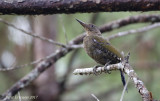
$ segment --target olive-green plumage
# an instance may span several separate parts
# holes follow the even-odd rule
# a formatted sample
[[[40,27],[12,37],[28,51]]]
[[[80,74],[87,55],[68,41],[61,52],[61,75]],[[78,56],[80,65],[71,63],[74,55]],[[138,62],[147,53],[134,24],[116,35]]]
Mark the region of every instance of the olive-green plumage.
[[[101,36],[101,32],[99,31],[98,27],[94,26],[96,25],[91,24],[87,24],[81,21],[76,19],[84,28],[86,31],[86,35],[83,40],[84,48],[88,55],[98,63],[102,65],[109,64],[115,64],[121,62],[124,58],[122,54],[120,54],[120,52],[109,43],[106,39]],[[123,85],[125,85],[125,79],[124,74],[120,69],[121,77]]]
[[[112,64],[119,63],[123,57],[109,42],[102,37],[101,36],[97,36],[93,35],[94,36],[86,36],[83,40],[84,48],[88,55],[98,63],[104,65],[109,62],[111,63],[109,64]]]
[[[118,50],[111,45],[108,41],[101,36],[101,32],[99,31],[98,27],[94,26],[96,25],[91,24],[87,24],[79,20],[77,20],[85,29],[87,33],[83,40],[84,48],[88,55],[98,63],[104,65],[109,62],[111,63],[109,64],[112,64],[119,63],[122,59],[123,61],[123,57]]]

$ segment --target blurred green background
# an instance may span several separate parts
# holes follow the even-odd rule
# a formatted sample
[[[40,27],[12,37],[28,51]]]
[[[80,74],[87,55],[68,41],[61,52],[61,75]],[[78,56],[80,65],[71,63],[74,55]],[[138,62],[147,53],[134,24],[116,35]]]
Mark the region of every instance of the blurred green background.
[[[92,94],[96,95],[100,101],[119,101],[122,93],[123,87],[121,82],[120,75],[119,71],[113,71],[110,75],[106,74],[102,74],[98,76],[90,75],[85,76],[81,76],[73,75],[72,73],[75,68],[85,68],[92,67],[97,64],[97,63],[90,58],[85,52],[84,49],[79,49],[71,52],[64,57],[59,60],[55,63],[53,75],[48,79],[56,78],[51,82],[56,82],[57,84],[63,80],[67,72],[67,77],[65,87],[66,89],[57,94],[61,101],[96,101],[91,95]],[[156,28],[143,33],[138,33],[121,37],[116,38],[111,40],[112,45],[116,47],[119,51],[123,51],[126,55],[129,51],[131,54],[130,59],[130,63],[139,77],[144,83],[148,89],[148,90],[152,92],[154,99],[160,99],[159,95],[160,87],[160,75],[159,71],[160,63],[160,28]],[[113,13],[82,13],[70,14],[50,15],[49,20],[47,16],[17,16],[9,15],[1,16],[3,19],[17,26],[18,27],[28,31],[37,33],[39,31],[35,30],[38,27],[45,28],[47,25],[47,23],[43,23],[43,21],[48,20],[52,23],[52,21],[54,26],[50,25],[50,29],[55,28],[56,32],[55,33],[54,40],[66,44],[65,33],[67,36],[67,41],[71,40],[77,36],[84,32],[84,30],[80,24],[75,20],[76,18],[89,23],[93,23],[98,26],[105,24],[112,21],[125,18],[131,16],[147,14],[160,14],[160,12],[115,12]],[[14,66],[22,65],[30,62],[36,60],[34,55],[35,53],[34,48],[40,48],[34,45],[33,46],[35,38],[33,38],[20,32],[15,29],[8,26],[0,22],[0,66],[2,69],[2,64],[7,68]],[[8,89],[16,82],[21,78],[31,71],[35,66],[30,65],[23,68],[18,69],[9,71],[0,71],[0,94],[4,93]],[[134,85],[130,79],[128,86],[128,93],[125,93],[124,97],[124,101],[140,101],[141,99],[140,95]],[[119,32],[126,31],[132,29],[136,29],[145,26],[149,25],[151,23],[139,23],[135,24],[131,24],[114,30],[109,32],[104,33],[103,36],[106,37]],[[31,85],[28,87],[20,91],[21,96],[36,96],[32,88],[35,87]],[[54,46],[54,50],[49,53],[55,52],[60,47]],[[37,89],[41,88],[43,85],[35,88]],[[23,101],[31,101],[29,98]],[[45,48],[46,50],[50,50],[50,48]],[[18,101],[18,99],[14,99],[14,101]],[[69,68],[72,70],[67,71]],[[61,85],[57,86],[61,88]],[[47,44],[46,42],[42,41]],[[44,37],[46,33],[45,32]],[[127,80],[127,74],[126,77]]]

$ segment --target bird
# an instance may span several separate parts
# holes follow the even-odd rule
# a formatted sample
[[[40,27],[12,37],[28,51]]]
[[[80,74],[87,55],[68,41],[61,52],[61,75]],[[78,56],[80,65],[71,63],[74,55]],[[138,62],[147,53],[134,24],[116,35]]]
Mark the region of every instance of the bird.
[[[115,64],[120,62],[124,60],[124,56],[112,45],[111,44],[107,39],[103,37],[98,27],[93,24],[88,24],[81,21],[77,19],[76,19],[84,28],[86,32],[86,36],[83,38],[83,42],[84,48],[87,54],[94,60],[98,63],[102,65],[105,65],[105,67],[111,64]],[[124,87],[126,83],[124,74],[121,69],[120,71],[121,77],[121,78],[123,85]],[[96,68],[99,66],[95,66],[93,70],[96,75]],[[108,70],[107,72],[109,72]]]

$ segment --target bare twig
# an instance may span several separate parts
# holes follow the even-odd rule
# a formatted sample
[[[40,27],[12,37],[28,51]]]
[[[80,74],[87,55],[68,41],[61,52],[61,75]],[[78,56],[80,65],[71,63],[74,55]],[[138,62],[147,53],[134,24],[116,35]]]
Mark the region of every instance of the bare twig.
[[[138,29],[134,29],[127,31],[123,32],[119,32],[119,33],[108,37],[109,40],[114,38],[123,36],[131,34],[140,33],[145,32],[152,29],[159,27],[160,27],[160,23],[154,23],[156,24],[149,25]]]
[[[37,64],[45,60],[49,59],[56,54],[59,50],[57,50],[57,51],[43,58],[30,62],[30,63],[17,66],[12,66],[9,68],[1,68],[0,71],[6,71],[16,69],[25,67],[31,65]]]
[[[121,86],[123,85],[118,85],[117,87],[113,87],[110,89],[103,92],[99,93],[96,97],[103,99],[106,99],[106,101],[109,101],[105,98],[108,98],[112,96],[113,94],[118,92],[121,91]],[[82,97],[77,101],[89,101],[89,98],[85,96],[86,97]],[[70,99],[69,101],[71,101]],[[91,101],[92,101],[92,100],[91,99]]]
[[[113,31],[111,30],[116,29],[127,25],[137,23],[152,22],[152,23],[156,22],[160,22],[160,15],[159,14],[145,15],[146,14],[142,15],[132,16],[125,18],[114,21],[111,22],[103,25],[101,27],[100,25],[100,30],[102,33],[108,31]]]
[[[20,92],[18,92],[19,100],[20,101],[21,101],[21,97]]]
[[[121,101],[123,101],[124,94],[127,88],[130,78],[128,78],[126,83],[123,89],[122,94],[120,100]]]
[[[101,72],[108,73],[106,71],[107,70],[110,71],[115,70],[119,70],[119,69],[123,70],[123,68],[124,68],[122,63],[116,63],[118,64],[113,64],[106,67],[104,65],[103,67],[98,67],[96,70],[97,73],[103,73]],[[89,67],[91,68],[76,69],[73,71],[73,74],[76,75],[87,75],[90,74],[88,75],[93,74],[94,76],[94,72],[93,67]],[[104,69],[106,68],[106,70]]]
[[[25,34],[29,35],[33,37],[37,38],[41,40],[46,41],[55,45],[63,47],[65,47],[67,46],[63,44],[55,41],[51,39],[41,36],[40,36],[37,34],[32,32],[28,32],[20,28],[19,28],[12,24],[6,21],[1,18],[0,17],[0,22],[1,22],[7,25],[8,26],[12,27],[24,33]]]
[[[22,68],[30,65],[34,65],[46,60],[49,59],[56,54],[59,50],[57,50],[57,51],[43,58],[30,62],[30,63],[17,66],[12,66],[9,68],[0,68],[0,71],[9,71],[10,70]]]
[[[8,68],[0,68],[0,71],[7,71],[21,68],[26,67],[32,65],[37,64],[51,57],[52,55],[53,54],[50,55],[45,57],[31,62],[29,63],[17,66],[12,66]]]
[[[93,98],[94,97],[97,101],[101,101],[93,94],[91,94]]]
[[[125,63],[121,62],[123,63],[119,63],[107,66],[106,68],[108,71],[117,70],[121,69],[122,70],[126,73],[133,82],[138,90],[143,100],[144,101],[151,101],[153,99],[151,94],[147,89],[144,84],[138,77],[137,75],[129,64],[130,63]],[[78,75],[78,74],[81,75],[86,74],[84,75],[90,74],[94,74],[93,70],[93,66],[92,68],[76,69],[75,70],[73,73],[73,74]],[[106,72],[104,68],[105,67],[98,67],[96,70],[96,72]]]

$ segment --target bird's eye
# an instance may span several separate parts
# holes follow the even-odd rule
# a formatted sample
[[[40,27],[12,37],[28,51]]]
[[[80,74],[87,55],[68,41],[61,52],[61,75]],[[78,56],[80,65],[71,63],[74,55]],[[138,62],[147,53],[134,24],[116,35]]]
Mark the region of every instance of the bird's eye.
[[[92,29],[94,26],[95,25],[91,25]]]

